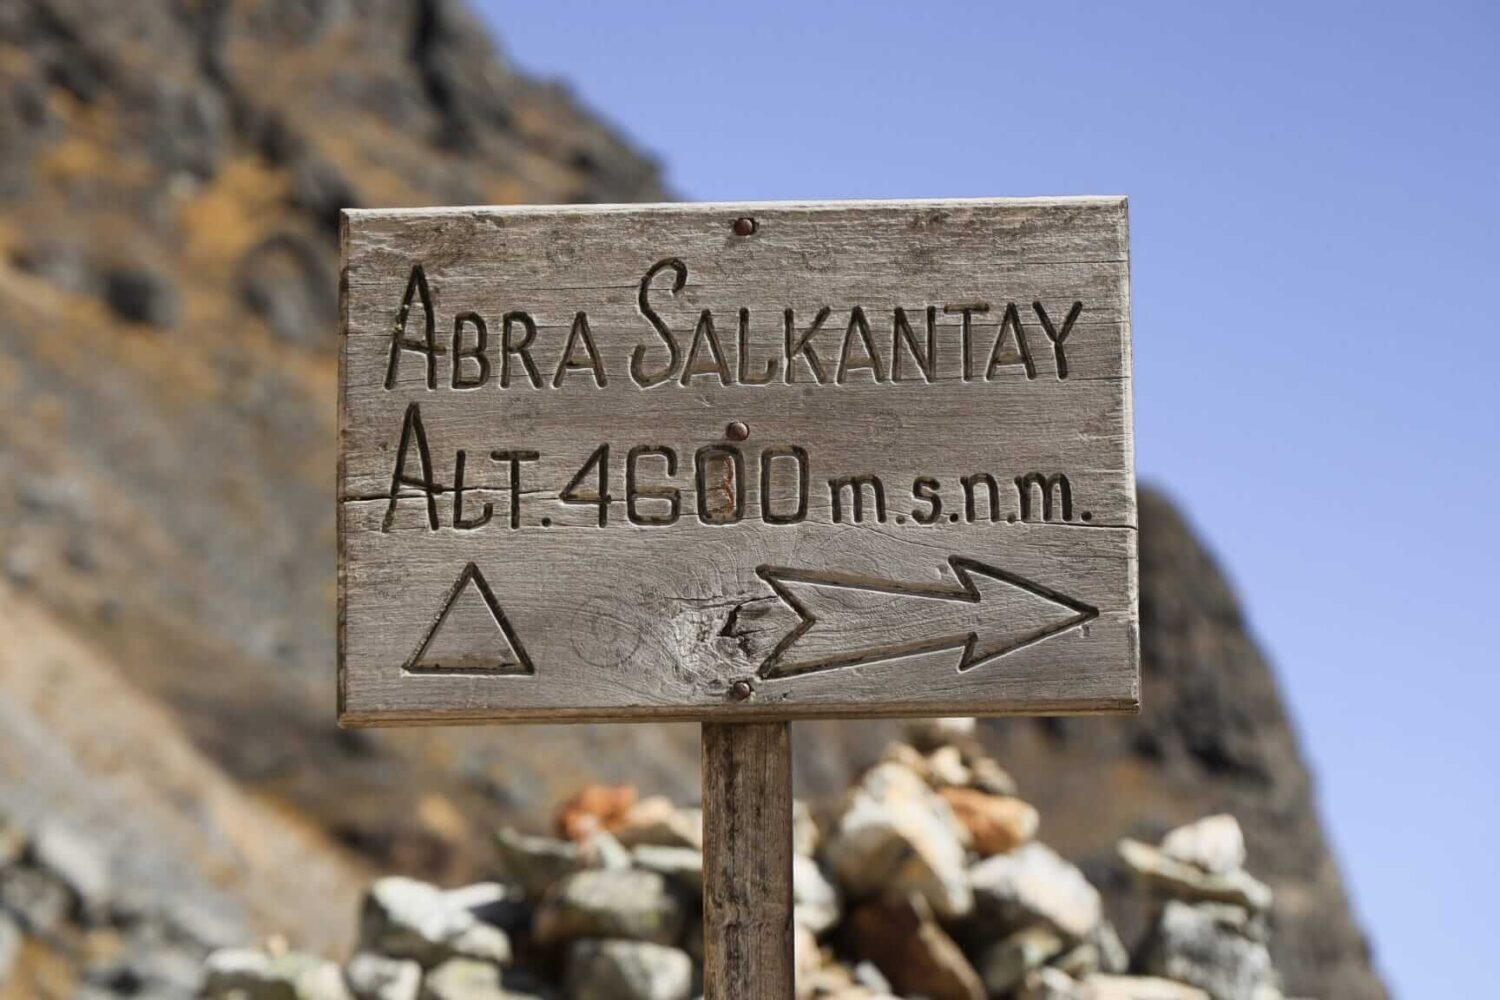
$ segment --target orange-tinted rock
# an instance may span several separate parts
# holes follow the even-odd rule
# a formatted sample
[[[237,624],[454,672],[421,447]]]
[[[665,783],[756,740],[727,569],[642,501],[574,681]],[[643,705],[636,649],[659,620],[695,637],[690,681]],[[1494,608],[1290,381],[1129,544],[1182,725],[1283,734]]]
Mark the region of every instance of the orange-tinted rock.
[[[1010,851],[1033,839],[1039,824],[1037,809],[1019,798],[993,795],[972,788],[944,787],[938,791],[962,826],[969,831],[973,849],[983,857]]]
[[[925,996],[931,1000],[984,1000],[986,993],[979,976],[958,946],[935,919],[930,908],[920,896],[912,895],[902,900],[877,900],[862,905],[850,916],[856,954],[877,966],[900,996]]]
[[[638,800],[638,791],[631,785],[614,786],[594,784],[586,785],[559,806],[554,816],[554,826],[558,835],[575,842],[582,842],[595,832],[601,830],[613,830],[619,826],[630,809]]]

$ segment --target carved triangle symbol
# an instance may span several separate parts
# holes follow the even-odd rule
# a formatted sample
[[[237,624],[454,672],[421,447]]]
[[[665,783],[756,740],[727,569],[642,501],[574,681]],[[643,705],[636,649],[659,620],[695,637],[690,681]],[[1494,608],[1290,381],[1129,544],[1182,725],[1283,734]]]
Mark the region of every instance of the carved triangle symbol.
[[[535,668],[503,612],[481,571],[472,561],[461,572],[430,629],[404,667],[409,673],[429,673],[534,675]]]

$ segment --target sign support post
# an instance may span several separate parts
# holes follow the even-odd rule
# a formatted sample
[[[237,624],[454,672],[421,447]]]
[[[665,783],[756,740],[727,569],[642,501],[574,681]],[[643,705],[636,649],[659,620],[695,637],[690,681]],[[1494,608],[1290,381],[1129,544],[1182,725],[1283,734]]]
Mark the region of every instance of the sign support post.
[[[704,995],[715,1000],[791,1000],[793,993],[792,805],[790,723],[784,722],[702,724],[702,763],[704,846]]]

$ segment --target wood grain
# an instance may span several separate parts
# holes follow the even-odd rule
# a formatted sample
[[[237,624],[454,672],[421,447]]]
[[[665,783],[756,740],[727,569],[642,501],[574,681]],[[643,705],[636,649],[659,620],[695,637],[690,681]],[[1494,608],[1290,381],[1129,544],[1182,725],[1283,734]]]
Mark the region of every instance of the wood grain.
[[[345,222],[340,454],[341,722],[357,724],[680,718],[723,721],[802,717],[1131,711],[1137,703],[1136,520],[1131,429],[1128,246],[1124,200],[1104,199],[446,209],[348,212]],[[755,219],[753,235],[735,235],[739,218]],[[795,346],[810,329],[813,359]]]
[[[704,1000],[792,1000],[794,984],[792,853],[792,808],[790,727],[787,722],[704,724],[702,747],[704,827]]]

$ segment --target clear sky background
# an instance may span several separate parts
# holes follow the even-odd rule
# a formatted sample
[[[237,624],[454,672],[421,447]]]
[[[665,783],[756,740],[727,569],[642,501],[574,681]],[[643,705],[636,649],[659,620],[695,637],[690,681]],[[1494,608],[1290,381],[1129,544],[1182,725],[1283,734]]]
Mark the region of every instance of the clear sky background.
[[[1138,473],[1177,496],[1239,586],[1255,631],[1276,663],[1320,783],[1325,814],[1382,968],[1403,998],[1493,996],[1494,906],[1500,895],[1500,759],[1494,740],[1500,678],[1496,639],[1500,437],[1500,3],[820,2],[691,3],[476,0],[522,67],[571,81],[582,98],[663,159],[673,189],[688,200],[1091,194],[1131,197]]]

